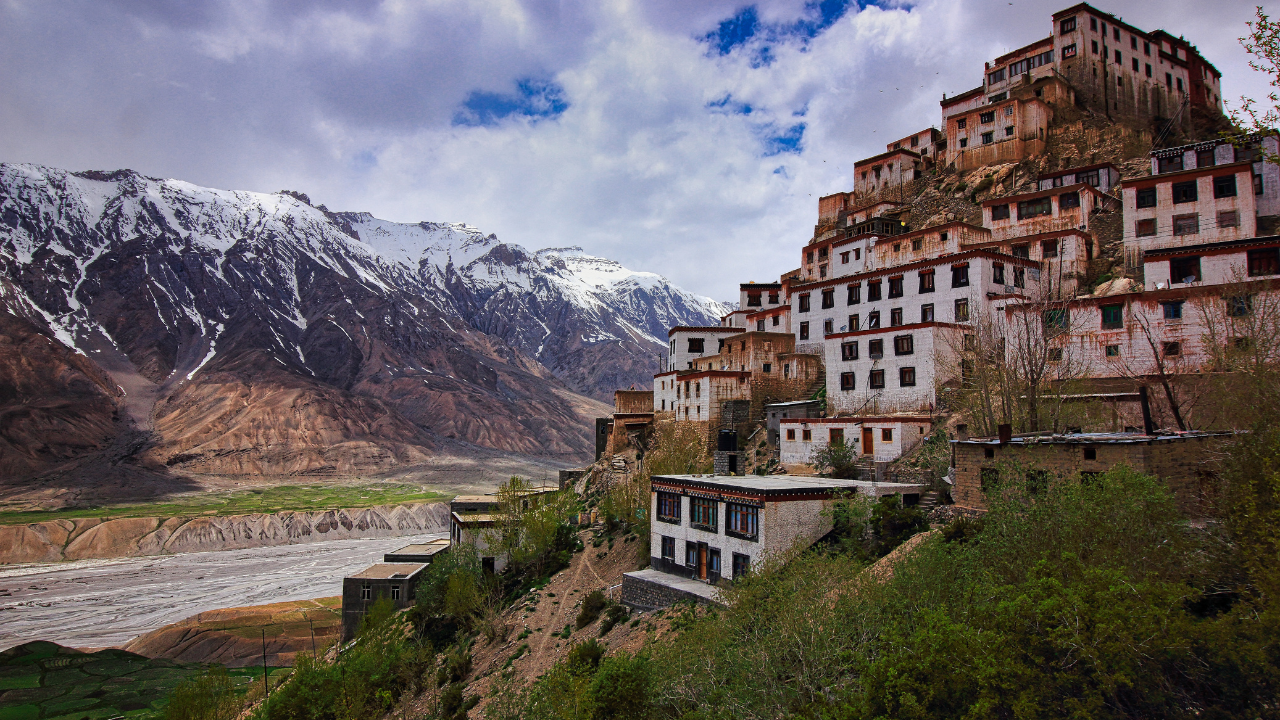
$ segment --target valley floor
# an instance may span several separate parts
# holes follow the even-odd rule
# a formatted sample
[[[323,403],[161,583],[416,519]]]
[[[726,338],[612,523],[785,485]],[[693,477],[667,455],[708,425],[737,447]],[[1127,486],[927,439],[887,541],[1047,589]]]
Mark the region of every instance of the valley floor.
[[[101,647],[121,645],[139,635],[205,611],[333,596],[341,592],[341,578],[381,559],[382,555],[405,545],[445,537],[444,532],[417,536],[339,541],[216,552],[33,565],[0,566],[0,650],[37,639],[77,647]]]

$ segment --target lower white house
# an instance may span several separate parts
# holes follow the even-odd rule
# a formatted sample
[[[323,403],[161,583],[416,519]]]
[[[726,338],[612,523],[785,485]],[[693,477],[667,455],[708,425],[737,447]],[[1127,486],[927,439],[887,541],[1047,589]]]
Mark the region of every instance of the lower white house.
[[[813,454],[838,439],[853,447],[860,457],[877,462],[890,462],[911,451],[928,437],[933,423],[932,417],[927,415],[887,415],[828,418],[792,418],[780,420],[779,441],[780,461],[789,472],[804,471],[812,462]]]
[[[888,495],[920,495],[921,485],[809,477],[681,475],[652,477],[651,569],[712,584],[738,577],[774,555],[815,542],[832,530],[832,518],[828,512],[838,495],[856,493],[877,497]]]

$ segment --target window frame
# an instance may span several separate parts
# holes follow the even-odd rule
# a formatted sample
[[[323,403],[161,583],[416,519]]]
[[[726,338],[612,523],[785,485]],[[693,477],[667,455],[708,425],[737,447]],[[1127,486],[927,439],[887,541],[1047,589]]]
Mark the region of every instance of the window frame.
[[[658,494],[656,518],[661,522],[677,525],[681,525],[681,517],[682,503],[680,494],[659,490],[654,492]],[[674,515],[668,513],[673,506],[674,508]]]
[[[894,345],[894,352],[895,356],[914,355],[914,344],[913,335],[909,334],[895,336],[893,339]]]
[[[718,533],[718,501],[710,499],[690,496],[690,520],[689,527],[706,532]]]
[[[873,369],[869,375],[869,387],[872,389],[885,389],[884,370],[882,369]]]
[[[743,503],[726,501],[725,524],[724,535],[754,542],[758,542],[759,532],[759,507]]]

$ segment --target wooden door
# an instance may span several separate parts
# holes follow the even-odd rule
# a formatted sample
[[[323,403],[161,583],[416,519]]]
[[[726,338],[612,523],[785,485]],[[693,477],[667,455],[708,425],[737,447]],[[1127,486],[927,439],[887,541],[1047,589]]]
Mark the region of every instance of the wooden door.
[[[874,454],[874,430],[871,428],[863,428],[862,433],[862,454],[866,456],[870,456]]]
[[[704,544],[699,544],[698,551],[698,578],[705,580],[707,577],[707,546]]]

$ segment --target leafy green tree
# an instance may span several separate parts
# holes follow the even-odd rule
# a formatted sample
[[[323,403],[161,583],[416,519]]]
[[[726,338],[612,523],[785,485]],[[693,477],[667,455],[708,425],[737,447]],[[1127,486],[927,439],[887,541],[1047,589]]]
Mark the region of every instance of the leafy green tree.
[[[830,443],[812,453],[810,463],[820,475],[837,478],[847,479],[857,477],[857,455],[852,446],[841,440]]]

